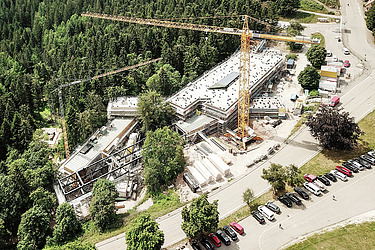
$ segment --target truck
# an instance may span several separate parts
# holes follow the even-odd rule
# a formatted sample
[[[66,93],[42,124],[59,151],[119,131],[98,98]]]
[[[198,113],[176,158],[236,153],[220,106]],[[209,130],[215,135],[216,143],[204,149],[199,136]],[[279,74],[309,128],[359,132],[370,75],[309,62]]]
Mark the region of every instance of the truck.
[[[329,104],[329,106],[334,107],[339,103],[340,99],[338,96],[334,96],[331,100]]]

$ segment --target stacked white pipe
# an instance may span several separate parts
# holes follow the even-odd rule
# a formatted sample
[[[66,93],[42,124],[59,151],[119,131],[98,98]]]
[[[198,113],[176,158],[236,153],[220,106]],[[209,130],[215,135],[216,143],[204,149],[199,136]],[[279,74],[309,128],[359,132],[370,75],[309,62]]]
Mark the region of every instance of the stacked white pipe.
[[[208,157],[208,158],[213,165],[217,168],[222,175],[227,176],[230,174],[230,169],[226,163],[216,154],[210,154]]]
[[[198,183],[201,187],[207,185],[207,181],[201,173],[195,168],[191,166],[187,166],[187,168],[192,175],[197,181]]]
[[[206,158],[202,160],[202,162],[204,165],[208,170],[214,177],[216,181],[222,179],[222,177],[220,173],[216,167],[209,161],[210,160]]]
[[[208,183],[213,181],[214,180],[212,175],[203,164],[199,161],[195,161],[194,164],[194,166],[208,182]]]

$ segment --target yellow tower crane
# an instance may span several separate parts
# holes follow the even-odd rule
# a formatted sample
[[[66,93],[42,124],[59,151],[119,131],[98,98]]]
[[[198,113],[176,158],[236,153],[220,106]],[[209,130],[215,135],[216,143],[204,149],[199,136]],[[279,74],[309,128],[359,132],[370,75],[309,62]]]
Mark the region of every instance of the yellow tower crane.
[[[254,20],[270,26],[268,23],[260,21],[253,17],[246,15],[236,15],[244,18],[244,22],[242,30],[235,28],[220,27],[214,26],[186,23],[168,21],[164,20],[139,18],[105,14],[88,12],[85,12],[80,15],[90,17],[118,21],[164,27],[173,28],[219,33],[237,35],[241,35],[240,70],[238,105],[238,135],[242,140],[244,149],[247,140],[249,128],[250,88],[250,55],[251,53],[250,42],[252,38],[266,39],[282,41],[288,41],[300,43],[319,43],[319,41],[313,41],[308,37],[298,36],[300,37],[291,37],[257,33],[249,30],[248,19]],[[194,18],[180,18],[183,19],[195,19]],[[217,16],[212,18],[218,18],[222,16]],[[232,16],[224,16],[222,17],[234,17]],[[202,17],[206,19],[211,17]]]
[[[70,154],[66,127],[63,102],[62,95],[63,88],[71,86],[80,83],[88,81],[97,79],[111,75],[118,73],[136,68],[142,66],[161,60],[163,58],[159,58],[151,60],[148,61],[118,69],[110,72],[105,73],[92,77],[79,80],[64,84],[61,85],[49,93],[51,94],[57,91],[59,100],[61,118],[62,122],[63,129],[64,143],[65,148],[66,158],[69,158]]]

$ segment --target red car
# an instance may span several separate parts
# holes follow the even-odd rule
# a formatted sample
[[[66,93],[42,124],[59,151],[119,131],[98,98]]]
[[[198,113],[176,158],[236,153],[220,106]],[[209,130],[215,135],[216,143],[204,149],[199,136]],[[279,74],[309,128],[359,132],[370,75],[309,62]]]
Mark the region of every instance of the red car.
[[[309,182],[313,182],[317,177],[315,175],[309,174],[305,174],[304,177],[305,180]]]
[[[220,247],[221,246],[221,242],[217,236],[215,234],[211,233],[209,235],[210,240],[214,243],[216,247]]]
[[[344,67],[350,67],[350,63],[349,60],[345,60],[344,63]]]
[[[352,171],[351,171],[348,169],[344,167],[340,166],[336,166],[336,170],[337,170],[342,173],[348,176],[348,177],[352,176]]]
[[[242,226],[235,222],[231,222],[230,225],[233,229],[239,233],[240,235],[244,233],[244,228]]]

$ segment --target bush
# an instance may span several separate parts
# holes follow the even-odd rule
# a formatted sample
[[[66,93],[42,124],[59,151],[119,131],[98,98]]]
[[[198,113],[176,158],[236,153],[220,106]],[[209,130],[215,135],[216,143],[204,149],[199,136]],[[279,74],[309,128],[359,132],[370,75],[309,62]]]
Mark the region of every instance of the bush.
[[[320,95],[318,90],[314,89],[309,92],[309,96],[314,97],[315,97]]]
[[[297,59],[298,55],[294,53],[290,53],[286,55],[286,60],[292,59],[295,60]]]

